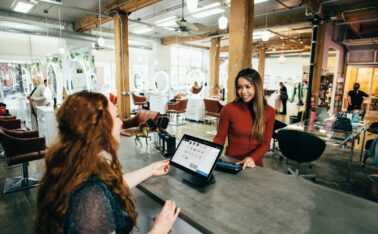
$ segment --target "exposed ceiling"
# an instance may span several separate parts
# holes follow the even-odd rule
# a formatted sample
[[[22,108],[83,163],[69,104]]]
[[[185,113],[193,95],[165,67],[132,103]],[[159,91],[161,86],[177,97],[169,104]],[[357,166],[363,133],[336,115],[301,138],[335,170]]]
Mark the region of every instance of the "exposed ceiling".
[[[299,46],[308,42],[311,35],[311,24],[312,12],[315,12],[325,19],[349,27],[345,34],[352,38],[378,37],[378,29],[376,25],[378,21],[378,0],[330,0],[326,1],[318,0],[269,0],[265,2],[255,4],[255,21],[254,42],[258,42],[262,39],[257,37],[266,26],[273,37],[270,41],[277,41],[277,45],[282,44],[283,38],[292,47]],[[218,25],[218,19],[223,14],[228,17],[229,13],[230,0],[199,0],[199,9],[213,4],[218,4],[217,8],[225,9],[224,13],[220,13],[199,19],[195,17],[194,13],[189,13],[186,6],[183,7],[181,0],[145,0],[140,2],[151,2],[148,6],[133,12],[129,15],[129,33],[134,34],[137,29],[150,27],[152,31],[138,34],[144,37],[163,39],[167,41],[179,41],[183,38],[195,35],[198,40],[189,40],[183,43],[195,46],[206,47],[210,46],[209,34],[213,36],[217,34],[222,36],[221,46],[228,46],[228,35],[224,32],[219,34]],[[69,35],[75,24],[88,15],[98,18],[99,0],[80,1],[76,0],[64,0],[59,4],[45,2],[49,1],[53,2],[58,0],[33,0],[38,3],[26,14],[16,13],[10,8],[14,0],[0,0],[0,30],[7,31],[16,31],[27,32],[27,28],[21,25],[31,25],[30,31],[39,31],[35,28],[49,28],[51,33],[59,29],[59,11],[65,35]],[[180,25],[171,25],[168,29],[162,26],[157,26],[156,23],[165,18],[174,17],[180,21],[182,17],[182,9],[185,20],[200,27],[198,31],[174,30]],[[109,13],[102,13],[103,21],[110,21],[101,26],[101,30],[105,36],[112,37],[113,23]],[[114,2],[126,5],[134,0],[100,0],[102,9]],[[98,36],[99,27],[88,32]]]

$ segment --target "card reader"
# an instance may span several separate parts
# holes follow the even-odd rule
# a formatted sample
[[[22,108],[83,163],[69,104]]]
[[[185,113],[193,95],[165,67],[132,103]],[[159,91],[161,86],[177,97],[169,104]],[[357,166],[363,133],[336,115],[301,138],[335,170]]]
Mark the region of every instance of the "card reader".
[[[234,163],[228,162],[226,162],[219,160],[216,164],[215,170],[224,172],[234,174],[236,174],[242,170],[242,166]]]

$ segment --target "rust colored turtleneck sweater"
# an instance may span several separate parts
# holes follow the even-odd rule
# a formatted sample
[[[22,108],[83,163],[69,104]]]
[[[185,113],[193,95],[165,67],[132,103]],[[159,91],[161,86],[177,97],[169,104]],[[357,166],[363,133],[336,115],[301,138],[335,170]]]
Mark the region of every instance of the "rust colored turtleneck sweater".
[[[263,162],[262,158],[269,148],[272,136],[275,119],[275,110],[267,104],[264,109],[264,114],[265,132],[263,142],[260,144],[256,137],[251,138],[251,131],[253,123],[253,120],[246,104],[240,101],[236,102],[234,101],[224,106],[221,112],[219,122],[218,131],[213,141],[218,144],[224,145],[225,143],[226,135],[228,138],[228,145],[225,154],[227,156],[236,158],[242,160],[247,157],[252,157],[256,165],[263,166]]]

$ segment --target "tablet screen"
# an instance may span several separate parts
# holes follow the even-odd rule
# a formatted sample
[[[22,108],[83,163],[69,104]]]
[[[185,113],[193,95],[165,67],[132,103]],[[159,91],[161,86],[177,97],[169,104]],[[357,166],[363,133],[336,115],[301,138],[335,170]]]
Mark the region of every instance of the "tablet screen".
[[[175,153],[171,159],[172,164],[189,172],[197,174],[204,177],[209,177],[212,171],[217,160],[222,152],[223,146],[215,144],[215,143],[194,137],[188,135],[184,135],[180,142],[179,146],[177,148]]]

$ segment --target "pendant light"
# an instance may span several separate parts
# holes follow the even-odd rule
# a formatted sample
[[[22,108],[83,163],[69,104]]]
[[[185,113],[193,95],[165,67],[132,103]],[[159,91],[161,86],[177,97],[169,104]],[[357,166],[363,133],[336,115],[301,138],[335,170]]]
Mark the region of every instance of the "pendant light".
[[[60,47],[59,45],[59,52],[60,54],[64,54],[65,52],[64,48],[63,47],[62,39],[61,30],[62,29],[61,26],[61,22],[60,7],[58,12],[59,20],[59,32],[60,36],[59,43]]]
[[[282,64],[286,61],[286,59],[283,54],[283,49],[282,47],[281,54],[278,59],[278,62]]]
[[[219,29],[223,30],[227,28],[228,24],[228,18],[224,15],[224,11],[223,14],[218,20],[218,23]],[[226,6],[225,8],[224,3],[223,1],[222,4],[223,7],[225,12],[225,10]]]
[[[265,29],[262,33],[262,41],[269,41],[270,35],[270,33],[267,29],[267,22],[268,18],[267,20],[268,16],[267,11],[267,6],[268,2],[267,1],[265,5],[266,9],[266,15],[265,13],[266,19],[266,25]]]
[[[186,0],[186,2],[187,8],[190,13],[196,11],[198,6],[198,0]]]
[[[101,35],[102,31],[101,30],[101,17],[102,19],[101,12],[101,0],[99,0],[99,24],[100,36],[97,41],[98,45],[101,47],[103,47],[105,44],[105,42]]]

